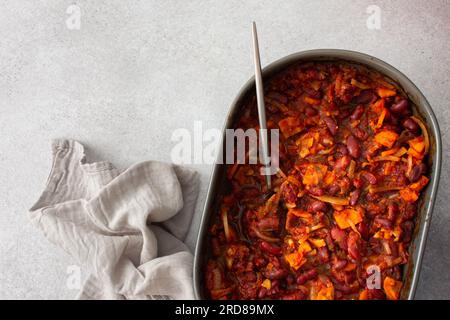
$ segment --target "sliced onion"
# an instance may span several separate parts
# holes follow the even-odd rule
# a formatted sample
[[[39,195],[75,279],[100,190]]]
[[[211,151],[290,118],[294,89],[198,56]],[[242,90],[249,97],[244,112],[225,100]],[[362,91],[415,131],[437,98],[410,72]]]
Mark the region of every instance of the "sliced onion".
[[[222,220],[224,228],[224,231],[226,239],[228,242],[232,239],[230,239],[230,234],[228,221],[227,212],[226,210],[222,210]]]
[[[422,120],[414,116],[410,117],[419,125],[421,129],[424,136],[425,150],[425,154],[427,154],[429,150],[430,146],[429,135],[426,127]]]
[[[348,170],[348,176],[349,178],[353,178],[356,166],[356,162],[353,160],[351,160]]]
[[[370,186],[368,189],[370,193],[375,193],[391,191],[397,191],[402,189],[405,187],[397,186],[382,186],[374,187]]]
[[[384,240],[382,240],[382,244],[385,251],[387,255],[391,255],[392,252],[389,244],[388,241]]]
[[[277,238],[271,237],[266,235],[258,230],[257,228],[253,227],[252,228],[253,232],[255,233],[257,237],[268,242],[278,242],[281,241]]]
[[[375,162],[380,161],[393,161],[397,162],[400,161],[400,158],[396,156],[378,156],[380,157],[376,157],[371,160]]]
[[[361,235],[359,231],[357,229],[355,225],[352,220],[348,218],[347,220],[346,218],[347,223],[350,225],[351,229],[355,232],[361,237]]]
[[[407,153],[407,149],[403,147],[402,147],[394,154],[393,155],[393,156],[400,157],[401,157],[405,154]]]
[[[410,154],[408,155],[407,166],[406,174],[408,177],[411,172],[413,165],[413,160],[411,155]]]
[[[323,196],[319,196],[309,195],[312,197],[323,202],[326,202],[331,204],[340,205],[348,205],[349,203],[349,199],[347,198],[341,198],[330,196],[325,195]]]

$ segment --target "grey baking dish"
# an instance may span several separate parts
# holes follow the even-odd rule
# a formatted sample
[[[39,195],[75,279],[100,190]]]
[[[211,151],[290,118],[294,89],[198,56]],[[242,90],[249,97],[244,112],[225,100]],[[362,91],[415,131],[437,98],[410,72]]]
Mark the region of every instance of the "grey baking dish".
[[[442,146],[438,123],[430,105],[422,93],[405,75],[390,65],[374,57],[361,53],[352,51],[332,49],[319,49],[314,50],[298,52],[278,60],[272,63],[263,69],[263,79],[267,79],[276,73],[294,63],[312,61],[331,61],[340,60],[365,65],[376,70],[395,81],[405,92],[414,103],[414,113],[419,115],[425,120],[430,136],[430,153],[428,157],[430,171],[430,182],[420,200],[419,211],[410,251],[410,262],[405,266],[404,275],[405,284],[402,290],[401,299],[413,299],[418,282],[423,254],[425,247],[440,176]],[[197,299],[205,299],[203,280],[203,267],[207,258],[206,250],[207,240],[207,231],[212,215],[216,214],[218,196],[226,191],[225,173],[225,165],[216,163],[213,168],[200,226],[195,252],[193,276],[195,294]],[[239,114],[239,109],[242,105],[244,99],[255,92],[254,78],[251,78],[241,89],[231,106],[223,129],[232,128]],[[222,138],[219,157],[220,159],[223,153],[224,142]]]

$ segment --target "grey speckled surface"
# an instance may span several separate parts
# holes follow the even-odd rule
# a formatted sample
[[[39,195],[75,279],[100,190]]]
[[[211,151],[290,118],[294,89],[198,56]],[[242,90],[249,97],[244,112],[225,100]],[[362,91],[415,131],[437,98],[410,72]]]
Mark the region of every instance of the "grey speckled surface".
[[[250,24],[253,19],[258,23],[263,64],[300,50],[319,48],[341,48],[361,51],[381,58],[404,72],[427,96],[440,122],[444,145],[444,162],[439,193],[417,294],[417,299],[450,298],[450,215],[447,204],[450,194],[449,158],[450,94],[450,3],[446,1],[246,1],[245,5],[238,1],[4,1],[0,2],[0,281],[0,299],[30,298],[61,299],[74,297],[76,290],[71,288],[69,276],[73,262],[64,252],[47,242],[39,232],[30,226],[25,213],[41,192],[51,165],[50,142],[52,138],[72,138],[80,140],[90,148],[90,160],[108,159],[122,169],[135,162],[150,159],[170,161],[171,135],[174,129],[182,127],[192,130],[195,119],[203,121],[203,128],[221,128],[229,105],[240,87],[252,74]],[[211,167],[207,165],[192,165],[201,173],[202,189],[189,243],[192,248]],[[69,30],[65,23],[67,6],[77,3],[81,10],[81,30]],[[381,30],[369,30],[366,26],[366,8],[373,3],[381,8]]]

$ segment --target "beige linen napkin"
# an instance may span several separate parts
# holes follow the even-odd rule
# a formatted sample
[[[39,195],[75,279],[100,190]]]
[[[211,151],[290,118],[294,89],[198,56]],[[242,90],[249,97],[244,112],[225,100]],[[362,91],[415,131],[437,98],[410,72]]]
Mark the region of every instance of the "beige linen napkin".
[[[84,147],[78,142],[71,140],[58,140],[53,143],[53,166],[44,191],[38,201],[30,210],[30,219],[44,234],[50,241],[61,247],[73,257],[88,271],[89,275],[78,296],[81,299],[153,299],[158,298],[193,299],[192,278],[192,255],[183,242],[191,222],[199,187],[198,175],[192,170],[168,164],[150,161],[137,164],[120,173],[110,162],[86,163]]]

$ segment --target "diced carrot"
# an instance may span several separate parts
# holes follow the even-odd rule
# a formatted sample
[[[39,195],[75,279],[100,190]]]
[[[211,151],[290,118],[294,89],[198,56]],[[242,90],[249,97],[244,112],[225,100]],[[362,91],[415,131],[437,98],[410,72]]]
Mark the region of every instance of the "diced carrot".
[[[411,184],[409,187],[411,189],[418,192],[424,187],[428,184],[429,180],[426,176],[421,176],[419,180],[416,182]]]
[[[424,154],[419,152],[415,149],[412,147],[411,146],[408,150],[408,154],[412,156],[413,158],[421,160],[424,156]]]
[[[408,187],[401,190],[399,191],[400,195],[405,201],[409,202],[413,202],[417,201],[418,197],[419,197],[418,192],[415,191]]]
[[[281,131],[285,138],[288,138],[302,131],[303,130],[303,126],[301,123],[299,118],[295,117],[288,117],[281,120],[280,120],[278,124]]]
[[[371,106],[372,111],[376,113],[377,114],[381,114],[381,113],[385,107],[385,103],[383,99],[378,99],[380,100],[375,101]]]
[[[284,256],[286,261],[290,266],[292,268],[295,270],[298,270],[306,261],[306,259],[304,258],[302,253],[296,251],[296,252],[291,253]]]
[[[378,88],[377,91],[377,93],[381,98],[393,96],[396,94],[396,91],[392,89],[382,88]]]
[[[385,162],[383,169],[383,174],[387,176],[391,174],[394,168],[394,166],[393,162],[387,161],[389,162]]]
[[[332,284],[330,282],[329,286],[321,288],[315,297],[313,297],[313,300],[333,300],[334,298],[334,288]]]
[[[430,143],[428,131],[426,126],[424,122],[420,119],[414,116],[410,117],[419,125],[422,131],[422,133],[424,137],[425,150],[425,154],[427,154],[429,150],[430,146]]]
[[[298,249],[300,251],[306,253],[311,251],[312,249],[310,245],[307,241],[302,241],[304,242],[300,242]]]
[[[375,135],[375,141],[380,144],[386,147],[391,148],[397,139],[398,138],[398,134],[395,132],[391,130],[383,130]]]
[[[262,283],[262,284],[260,285],[268,290],[272,289],[271,288],[271,281],[269,279],[265,279]]]
[[[376,127],[377,128],[381,128],[383,124],[383,122],[387,113],[387,109],[386,108],[382,108],[384,109],[382,110],[377,122]]]
[[[298,187],[301,187],[301,182],[295,177],[291,175],[287,177],[286,180],[291,183]]]
[[[311,105],[320,105],[321,101],[322,100],[312,98],[308,96],[305,96],[304,99],[305,102]]]
[[[417,137],[408,141],[409,146],[419,153],[422,153],[425,149],[425,145],[424,138],[420,136],[421,137]]]
[[[324,179],[324,183],[327,185],[329,185],[333,183],[336,179],[336,174],[332,171],[328,171],[325,176]]]
[[[317,185],[324,177],[328,169],[326,165],[316,164],[311,164],[307,166],[305,174],[303,175],[303,179],[302,181],[304,185]]]
[[[369,89],[370,87],[370,86],[360,82],[355,79],[352,78],[350,83],[352,83],[350,84],[361,89]]]
[[[361,300],[368,300],[368,289],[364,289],[364,290],[360,292],[359,297],[358,299]]]
[[[339,228],[344,229],[348,228],[361,222],[362,220],[362,216],[361,212],[362,210],[349,209],[345,209],[341,211],[335,211],[334,214],[334,218]]]
[[[400,291],[402,286],[402,282],[394,279],[390,277],[386,277],[384,280],[383,284],[383,288],[385,292],[386,296],[389,300],[398,300],[400,295]]]
[[[321,239],[315,239],[311,238],[307,240],[310,241],[314,246],[318,248],[323,247],[327,244],[326,243],[325,240]]]

